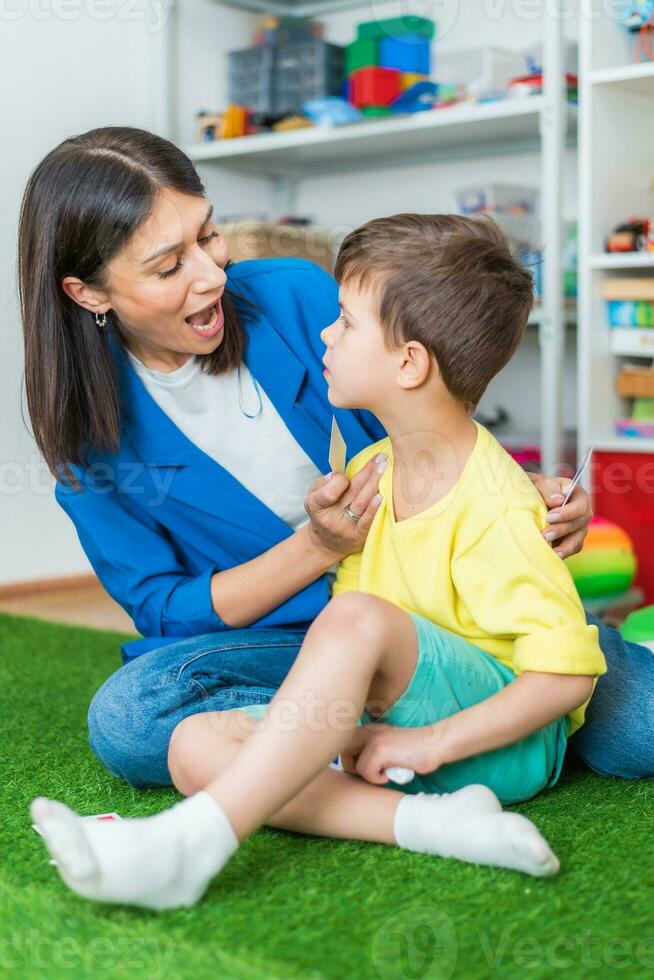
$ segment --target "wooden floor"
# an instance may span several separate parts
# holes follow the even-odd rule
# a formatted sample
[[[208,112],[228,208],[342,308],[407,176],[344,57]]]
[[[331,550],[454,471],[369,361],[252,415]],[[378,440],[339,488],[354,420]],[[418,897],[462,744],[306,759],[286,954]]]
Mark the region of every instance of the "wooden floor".
[[[88,626],[100,629],[115,630],[128,633],[136,633],[133,623],[124,611],[105,591],[99,583],[92,585],[77,586],[70,588],[57,588],[50,591],[41,591],[31,595],[23,595],[10,598],[0,598],[0,611],[20,615],[34,617],[57,622]]]

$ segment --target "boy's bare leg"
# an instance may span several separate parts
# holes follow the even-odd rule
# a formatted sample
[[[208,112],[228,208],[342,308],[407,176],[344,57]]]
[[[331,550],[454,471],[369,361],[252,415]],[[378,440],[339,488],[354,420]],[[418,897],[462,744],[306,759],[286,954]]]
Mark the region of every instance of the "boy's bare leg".
[[[361,593],[351,593],[333,599],[309,629],[297,659],[259,725],[243,745],[231,764],[205,787],[222,809],[240,841],[280,810],[325,769],[347,744],[367,702],[382,710],[394,703],[407,687],[417,661],[417,636],[413,620],[404,610],[376,597]]]
[[[380,710],[393,703],[406,688],[416,664],[417,634],[409,614],[373,596],[354,592],[332,601],[309,629],[296,663],[258,726],[241,745],[223,770],[205,788],[158,815],[111,824],[89,823],[60,803],[39,797],[31,803],[31,816],[41,830],[63,880],[77,893],[87,898],[161,909],[195,904],[244,838],[262,824],[291,811],[285,809],[302,791],[306,792],[348,742],[366,703]],[[493,812],[463,819],[455,809],[468,789],[477,790],[484,787],[469,787],[450,797],[398,795],[393,831],[396,843],[408,849],[519,869],[540,876],[556,873],[559,864],[534,826],[518,814]],[[370,787],[376,793],[394,793],[379,787]]]
[[[399,792],[370,784],[363,780],[328,767],[266,821],[269,826],[300,833],[337,838],[394,844],[393,825],[395,811],[402,796]],[[244,711],[237,709],[227,712],[208,712],[188,717],[176,727],[169,747],[168,766],[176,788],[188,796],[206,787],[236,756],[258,722]]]

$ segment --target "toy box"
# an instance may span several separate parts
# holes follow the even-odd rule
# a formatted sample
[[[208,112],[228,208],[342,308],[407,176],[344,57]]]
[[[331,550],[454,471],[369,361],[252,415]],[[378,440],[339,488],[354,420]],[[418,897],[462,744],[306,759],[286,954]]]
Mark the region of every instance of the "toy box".
[[[654,368],[631,364],[627,364],[618,374],[617,383],[617,391],[620,396],[626,398],[654,398]]]
[[[466,92],[477,97],[486,97],[499,94],[506,94],[510,80],[525,71],[525,57],[519,52],[511,51],[495,47],[479,47],[455,51],[439,51],[436,69],[436,80],[440,83],[464,87]]]
[[[257,46],[229,53],[229,97],[231,102],[247,106],[255,112],[277,114],[289,112],[301,112],[303,101],[339,95],[343,77],[344,51],[342,47],[319,40],[306,40],[285,44]]]
[[[380,107],[387,106],[402,93],[400,81],[402,74],[399,70],[375,67],[367,67],[355,71],[351,77],[351,101],[358,108],[363,109],[367,107]]]
[[[429,75],[431,68],[430,42],[418,35],[406,34],[382,38],[379,43],[379,66],[399,69],[404,72],[409,72]]]
[[[470,214],[484,212],[494,214],[498,213],[522,215],[536,213],[538,209],[539,194],[537,188],[516,185],[496,183],[489,183],[484,185],[463,189],[457,192],[456,197],[459,210],[461,214]]]
[[[376,39],[358,39],[347,45],[345,52],[345,71],[348,75],[360,68],[374,66],[378,64],[379,45]]]
[[[273,46],[264,45],[230,52],[228,56],[228,85],[230,102],[246,106],[256,112],[271,113],[275,111],[273,95],[273,76],[275,64],[275,50]]]
[[[324,25],[320,22],[312,20],[306,17],[266,15],[257,20],[253,36],[253,45],[257,46],[267,44],[271,45],[306,40],[315,40],[322,39],[324,31]]]
[[[403,34],[412,34],[419,35],[429,40],[435,37],[436,26],[432,20],[408,14],[400,17],[364,22],[357,25],[357,39],[380,39],[391,36],[397,36]]]
[[[344,72],[344,47],[320,41],[305,41],[277,46],[273,79],[275,112],[301,111],[304,101],[340,95]]]

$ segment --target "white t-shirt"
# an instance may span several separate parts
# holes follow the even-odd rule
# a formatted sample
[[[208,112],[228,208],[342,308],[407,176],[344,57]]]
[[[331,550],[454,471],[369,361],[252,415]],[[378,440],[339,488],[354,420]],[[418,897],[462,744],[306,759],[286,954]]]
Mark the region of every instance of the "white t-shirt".
[[[244,417],[239,404],[238,372],[236,368],[219,375],[207,375],[194,355],[180,367],[169,373],[148,368],[128,350],[130,361],[152,398],[181,431],[198,447],[215,460],[295,531],[309,521],[303,503],[310,485],[322,474],[292,435],[260,384],[262,410],[258,416],[259,400],[252,377],[245,363],[241,363],[241,399],[244,410],[255,418]]]

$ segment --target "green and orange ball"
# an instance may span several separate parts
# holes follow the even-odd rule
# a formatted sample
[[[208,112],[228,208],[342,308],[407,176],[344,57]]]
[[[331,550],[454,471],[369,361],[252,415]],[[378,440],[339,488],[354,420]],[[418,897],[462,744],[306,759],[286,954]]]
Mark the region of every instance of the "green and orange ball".
[[[581,553],[566,560],[581,599],[600,597],[617,596],[629,590],[635,577],[637,565],[632,541],[624,530],[613,522],[600,518],[593,518]]]

